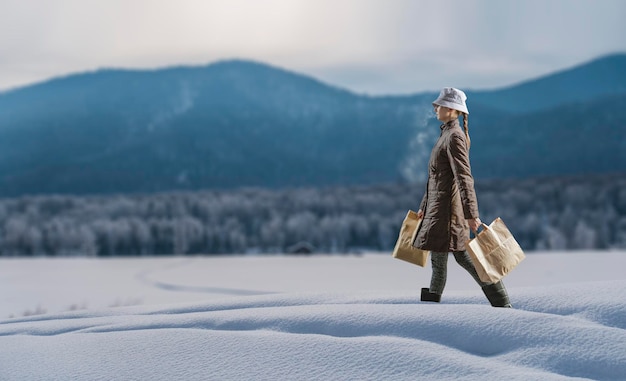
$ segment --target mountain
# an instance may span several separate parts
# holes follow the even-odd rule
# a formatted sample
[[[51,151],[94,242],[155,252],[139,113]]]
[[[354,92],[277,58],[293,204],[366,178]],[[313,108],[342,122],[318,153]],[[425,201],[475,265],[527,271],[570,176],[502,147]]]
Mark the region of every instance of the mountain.
[[[410,96],[374,97],[355,94],[299,74],[251,61],[224,61],[201,67],[180,67],[147,71],[110,69],[64,77],[0,94],[0,196],[49,193],[117,193],[254,186],[275,187],[373,183],[397,181],[424,173],[430,149],[438,134],[437,121],[432,118],[431,102],[438,94],[422,93]],[[626,55],[616,55],[506,89],[489,92],[469,92],[472,162],[477,177],[502,177],[626,170],[619,130],[626,124],[621,112],[626,92]]]
[[[622,110],[626,109],[626,92],[602,97],[589,101],[562,105],[546,110],[520,115],[516,114],[489,120],[472,129],[472,147],[471,156],[475,176],[481,178],[555,176],[619,172],[626,172],[626,140],[624,136],[626,125],[626,115]]]
[[[402,151],[403,141],[409,134],[415,106],[409,102],[361,97],[303,76],[251,62],[229,61],[198,68],[179,68],[148,72],[109,70],[63,78],[5,95],[0,100],[0,187],[4,194],[67,192],[85,193],[150,191],[262,185],[275,186],[389,181],[395,179],[396,157],[384,153]]]
[[[474,102],[478,102],[507,112],[523,113],[550,109],[565,104],[584,102],[609,95],[626,93],[626,54],[618,54],[600,58],[576,67],[530,80],[517,85],[493,91],[484,91],[468,92],[468,97]]]

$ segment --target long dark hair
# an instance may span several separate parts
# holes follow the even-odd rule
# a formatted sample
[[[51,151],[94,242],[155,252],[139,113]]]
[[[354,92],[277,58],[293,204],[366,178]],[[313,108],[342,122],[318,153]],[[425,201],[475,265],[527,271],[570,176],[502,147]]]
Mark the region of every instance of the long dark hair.
[[[471,141],[469,136],[468,123],[468,114],[466,113],[461,112],[461,114],[463,117],[463,127],[465,132],[466,138],[467,148],[469,152],[470,144],[471,146]]]

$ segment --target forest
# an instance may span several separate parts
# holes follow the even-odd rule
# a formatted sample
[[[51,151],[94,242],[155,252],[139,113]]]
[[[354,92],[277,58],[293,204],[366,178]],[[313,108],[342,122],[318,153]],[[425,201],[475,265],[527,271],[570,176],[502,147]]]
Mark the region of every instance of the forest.
[[[214,191],[195,191],[95,196],[47,195],[0,199],[0,255],[4,257],[29,256],[130,256],[207,254],[211,255],[289,253],[296,245],[305,243],[317,253],[357,253],[365,251],[391,251],[407,209],[417,209],[425,189],[424,184],[395,183],[372,186],[342,186],[319,188],[266,189],[254,188]],[[487,224],[497,217],[502,218],[525,250],[626,249],[626,174],[569,177],[497,180],[482,180],[476,183],[481,219]]]

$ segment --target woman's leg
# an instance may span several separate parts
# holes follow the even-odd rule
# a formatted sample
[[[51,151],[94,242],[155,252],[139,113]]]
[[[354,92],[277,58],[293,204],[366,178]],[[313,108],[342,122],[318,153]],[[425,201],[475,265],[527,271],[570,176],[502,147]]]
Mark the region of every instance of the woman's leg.
[[[455,259],[464,269],[470,273],[470,274],[481,287],[491,305],[495,307],[511,307],[511,305],[506,288],[501,280],[495,283],[482,282],[479,277],[471,259],[466,250],[461,252],[454,252]]]
[[[482,288],[490,283],[482,282],[479,277],[472,261],[467,251],[459,251],[455,252],[452,252],[458,264],[462,266],[474,279]]]
[[[432,273],[430,287],[429,292],[435,294],[442,295],[444,289],[446,284],[447,278],[447,271],[448,253],[431,252]]]

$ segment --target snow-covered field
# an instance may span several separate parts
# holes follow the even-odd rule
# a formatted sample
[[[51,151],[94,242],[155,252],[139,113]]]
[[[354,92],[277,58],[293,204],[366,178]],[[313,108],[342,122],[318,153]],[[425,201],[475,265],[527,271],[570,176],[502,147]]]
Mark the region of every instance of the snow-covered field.
[[[505,279],[515,309],[492,309],[473,280],[450,258],[448,284],[441,304],[419,302],[419,288],[429,284],[430,268],[420,268],[392,258],[388,253],[357,256],[265,257],[185,257],[126,259],[0,259],[0,380],[459,380],[560,380],[571,379],[626,380],[626,252],[573,252],[565,253],[528,253],[527,259]]]

